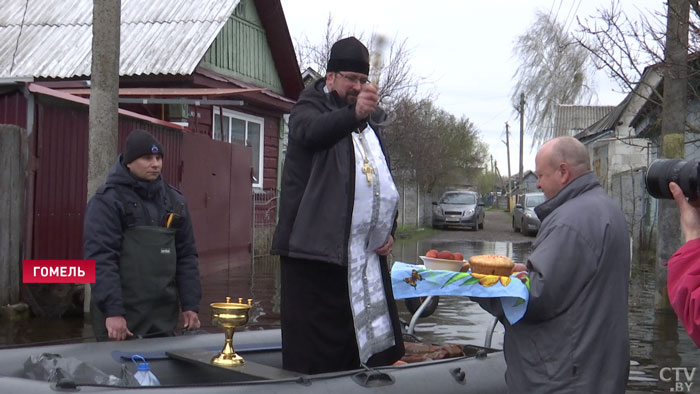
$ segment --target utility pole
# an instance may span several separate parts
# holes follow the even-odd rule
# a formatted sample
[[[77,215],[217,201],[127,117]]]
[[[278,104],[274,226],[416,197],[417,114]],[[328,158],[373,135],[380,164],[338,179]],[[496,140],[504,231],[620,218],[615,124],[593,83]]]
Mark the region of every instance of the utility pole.
[[[509,198],[512,191],[511,168],[510,158],[509,143],[509,126],[508,122],[505,123],[506,133],[506,139],[505,143],[507,148],[507,162],[508,186],[508,190]]]
[[[119,72],[120,34],[120,22],[121,0],[93,0],[93,21],[92,58],[89,115],[89,133],[87,198],[89,199],[104,181],[105,177],[117,154],[118,144],[118,102]]]
[[[507,166],[508,184],[506,196],[507,196],[507,208],[510,213],[511,209],[511,201],[513,189],[512,187],[511,168],[510,156],[509,143],[509,126],[508,122],[505,122],[505,126],[506,130],[505,132],[506,136],[506,140],[505,142],[507,150]]]
[[[521,192],[523,192],[522,188],[523,176],[523,156],[524,134],[524,123],[525,101],[525,97],[524,92],[521,92],[520,101],[520,150],[519,155],[520,153],[519,160],[519,183],[518,187]]]
[[[92,57],[89,113],[87,200],[94,194],[97,189],[104,181],[107,173],[117,154],[118,146],[118,104],[121,4],[121,0],[93,0],[92,34]],[[84,311],[89,313],[91,298],[90,286],[86,285],[84,291]]]
[[[494,160],[493,165],[493,173],[494,179],[491,187],[491,191],[490,195],[494,195],[496,192],[496,181],[498,172],[497,161],[498,160]]]
[[[668,0],[667,29],[665,50],[661,131],[662,141],[662,156],[666,158],[683,158],[685,154],[685,123],[687,111],[688,71],[688,46],[689,2],[685,0]],[[664,265],[681,244],[681,234],[679,226],[679,211],[674,201],[669,199],[658,199],[657,220],[658,224],[656,278],[655,308],[669,310],[670,306],[667,293],[667,269]]]
[[[506,185],[503,182],[502,177],[500,173],[500,170],[498,169],[497,162],[495,164],[495,172],[497,179],[501,180],[500,184],[501,188],[506,189]]]

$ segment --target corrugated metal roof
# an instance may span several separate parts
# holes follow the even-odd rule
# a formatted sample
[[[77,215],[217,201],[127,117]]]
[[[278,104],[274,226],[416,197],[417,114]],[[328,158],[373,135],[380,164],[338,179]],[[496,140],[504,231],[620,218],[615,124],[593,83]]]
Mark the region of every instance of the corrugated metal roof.
[[[606,115],[574,136],[574,138],[584,141],[610,130],[614,130],[627,105],[631,96],[627,95],[625,99]]]
[[[171,74],[191,74],[240,0],[122,0],[121,15],[120,75]],[[66,78],[90,75],[92,39],[92,0],[67,0],[59,2],[52,0],[4,0],[0,13],[0,77]]]
[[[595,106],[573,105],[559,105],[556,116],[555,133],[556,136],[573,136],[599,120],[613,110],[616,106]]]

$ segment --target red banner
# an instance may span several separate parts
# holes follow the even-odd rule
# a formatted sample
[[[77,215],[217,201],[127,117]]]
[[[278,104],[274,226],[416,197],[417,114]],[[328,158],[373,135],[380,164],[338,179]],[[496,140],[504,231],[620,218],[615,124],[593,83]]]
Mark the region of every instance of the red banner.
[[[95,283],[95,260],[23,260],[23,283]]]

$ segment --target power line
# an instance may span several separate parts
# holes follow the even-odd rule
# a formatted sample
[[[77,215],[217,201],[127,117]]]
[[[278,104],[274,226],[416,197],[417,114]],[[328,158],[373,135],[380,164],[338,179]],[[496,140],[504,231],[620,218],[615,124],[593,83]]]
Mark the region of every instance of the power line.
[[[563,0],[560,0],[560,2],[559,6],[557,10],[557,12],[554,17],[555,22],[556,21],[558,17],[559,13],[561,9],[562,3],[563,5]]]
[[[551,21],[552,13],[553,9],[555,4],[556,4],[556,0],[553,0],[551,5],[550,8],[548,15],[548,19],[550,19]]]
[[[564,26],[565,27],[564,31],[567,32],[568,32],[571,25],[575,19],[579,8],[581,3],[581,0],[578,0],[578,2],[576,6],[576,9],[573,14],[571,18],[568,22],[568,25],[566,22]],[[568,20],[568,16],[567,15],[567,20]]]

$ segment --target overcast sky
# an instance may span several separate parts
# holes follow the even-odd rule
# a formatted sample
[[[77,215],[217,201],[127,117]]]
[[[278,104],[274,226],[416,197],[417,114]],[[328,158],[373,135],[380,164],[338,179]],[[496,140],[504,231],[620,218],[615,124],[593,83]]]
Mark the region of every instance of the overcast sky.
[[[574,15],[583,19],[596,13],[597,8],[609,8],[611,0],[489,0],[485,1],[463,0],[438,0],[430,2],[411,0],[361,0],[349,1],[321,0],[281,0],[292,39],[296,41],[305,37],[312,42],[321,42],[325,31],[325,23],[330,13],[336,25],[342,24],[347,32],[369,37],[373,31],[398,40],[407,39],[407,45],[412,50],[411,63],[413,73],[431,82],[423,88],[435,93],[438,106],[458,117],[467,116],[480,131],[480,137],[487,145],[502,175],[508,175],[505,139],[505,123],[509,122],[511,133],[510,143],[511,171],[514,175],[518,172],[519,121],[510,104],[511,90],[515,83],[513,77],[520,61],[513,56],[513,46],[518,36],[524,33],[535,20],[535,13],[538,9],[556,15],[558,21],[574,31],[578,28]],[[599,71],[596,84],[598,99],[592,104],[603,105],[617,105],[624,97],[617,86]],[[621,6],[630,17],[642,10],[664,11],[664,0],[620,0]],[[524,143],[524,170],[535,170],[534,160],[536,149],[530,150],[531,140],[526,132]]]

